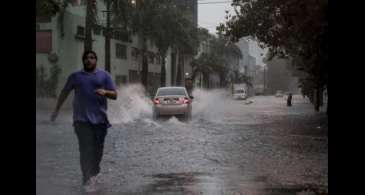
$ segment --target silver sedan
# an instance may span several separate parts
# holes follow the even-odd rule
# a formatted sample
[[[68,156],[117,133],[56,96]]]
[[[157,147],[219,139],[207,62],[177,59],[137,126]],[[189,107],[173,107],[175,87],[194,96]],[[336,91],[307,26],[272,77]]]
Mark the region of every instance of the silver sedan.
[[[190,120],[192,116],[192,101],[193,97],[189,95],[185,87],[162,87],[158,89],[153,100],[153,119],[157,119],[164,116],[175,116],[179,118],[183,118],[186,120]]]

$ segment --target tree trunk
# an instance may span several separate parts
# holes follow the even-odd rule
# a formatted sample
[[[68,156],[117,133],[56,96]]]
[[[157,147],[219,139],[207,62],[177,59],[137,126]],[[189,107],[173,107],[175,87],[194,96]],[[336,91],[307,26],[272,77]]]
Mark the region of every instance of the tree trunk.
[[[179,52],[178,58],[177,69],[176,84],[178,86],[182,86],[182,71],[181,71],[183,60],[182,61],[183,57],[183,54]]]
[[[142,60],[141,80],[141,82],[146,91],[148,91],[148,69],[147,48],[145,36],[140,32],[138,36],[140,41]]]
[[[92,0],[87,0],[86,10],[85,27],[85,32],[84,49],[85,51],[90,50],[92,50],[92,35],[93,17],[93,7]]]
[[[176,54],[177,53],[173,52],[171,54],[171,86],[175,86],[176,84]]]
[[[110,12],[111,0],[107,0],[106,2],[107,16],[106,26],[105,43],[105,70],[111,73],[110,50],[111,35],[110,22]]]
[[[219,75],[220,79],[219,77],[220,82],[220,86],[221,88],[226,84],[224,80],[224,73],[220,73]]]
[[[210,86],[210,76],[211,75],[207,74],[207,87],[209,90]]]
[[[326,89],[327,93],[327,103],[326,114],[328,117],[328,109],[329,105],[329,101],[328,98],[329,100],[328,96],[329,97],[328,93],[329,95],[328,90],[329,92],[328,88],[328,84]]]
[[[141,81],[143,86],[145,87],[146,91],[149,91],[147,90],[148,80],[148,63],[147,59],[146,52],[143,52],[142,61],[142,68]]]
[[[192,76],[191,77],[194,82],[196,78],[198,72],[195,70],[194,71],[194,67],[192,71]]]
[[[321,89],[320,91],[319,87],[316,87],[315,94],[316,95],[315,102],[315,111],[318,112],[319,112],[320,108],[320,97]]]
[[[209,74],[207,73],[202,75],[204,76],[204,84],[205,88],[209,89],[210,87],[210,83],[209,82],[210,78],[209,80]]]
[[[328,88],[327,91],[327,103],[326,107],[327,105],[326,112],[327,117],[328,115],[328,109],[329,105],[328,96]]]
[[[166,57],[166,53],[165,53],[161,55],[162,60],[161,69],[160,85],[161,87],[165,87],[166,85],[166,66],[165,68],[166,63],[165,59]]]
[[[204,88],[203,87],[202,81],[203,83],[202,76],[202,72],[200,72],[200,88]]]

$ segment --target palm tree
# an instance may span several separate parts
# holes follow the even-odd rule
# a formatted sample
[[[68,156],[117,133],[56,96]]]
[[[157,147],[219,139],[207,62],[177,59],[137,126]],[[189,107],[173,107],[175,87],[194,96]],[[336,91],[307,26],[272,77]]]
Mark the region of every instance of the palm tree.
[[[174,8],[173,4],[169,3],[172,1],[167,1],[164,5],[160,4],[160,9],[161,13],[157,15],[153,18],[155,26],[158,31],[153,31],[152,40],[152,41],[158,49],[158,53],[162,63],[161,65],[161,69],[160,86],[165,86],[166,84],[166,58],[168,49],[174,47],[175,43],[176,35],[174,24],[176,27],[176,23],[174,15]],[[168,26],[168,28],[165,27]]]
[[[239,68],[236,67],[237,63],[232,63],[232,60],[238,61],[242,56],[240,49],[235,45],[228,42],[224,38],[220,37],[217,38],[212,36],[207,35],[204,31],[201,31],[200,36],[201,39],[205,38],[204,39],[209,42],[209,47],[208,51],[204,51],[196,60],[194,60],[192,64],[193,68],[193,76],[196,77],[197,73],[201,73],[209,82],[209,73],[216,73],[219,75],[221,83],[220,84],[222,88],[226,83],[226,77],[229,72],[233,72],[235,70]],[[209,67],[209,71],[205,71]]]
[[[181,85],[182,83],[182,75],[184,67],[183,66],[184,64],[183,59],[184,61],[184,56],[187,55],[193,56],[197,51],[197,49],[199,45],[198,30],[190,20],[184,17],[183,17],[182,13],[176,13],[181,15],[181,17],[176,17],[179,19],[176,23],[177,31],[176,35],[177,39],[177,50],[179,54],[179,57],[177,69],[177,76],[176,81],[177,85]]]
[[[211,59],[212,59],[210,55],[207,53],[203,53],[199,58],[195,59],[191,62],[192,70],[193,68],[192,75],[192,80],[194,80],[196,79],[198,75],[203,75],[204,78],[208,77],[209,74],[213,72],[214,72],[212,64],[213,63]],[[200,83],[202,83],[202,80],[200,80]]]
[[[131,6],[131,9],[124,9],[120,15],[122,7],[114,10],[116,20],[128,21],[123,23],[129,31],[134,34],[137,34],[139,47],[141,50],[140,58],[142,66],[142,74],[141,81],[145,88],[147,87],[148,73],[148,51],[147,42],[153,43],[158,48],[160,57],[162,61],[161,70],[161,86],[165,85],[166,79],[165,60],[169,47],[174,51],[183,51],[186,53],[190,53],[186,51],[192,51],[193,45],[197,43],[197,41],[190,40],[194,35],[193,31],[189,22],[178,9],[173,1],[169,0],[136,0],[134,1],[129,1],[127,6]]]
[[[158,0],[135,0],[134,9],[131,10],[130,15],[131,21],[130,25],[132,32],[138,34],[138,43],[141,50],[141,54],[140,58],[142,66],[141,77],[141,82],[144,87],[147,88],[148,74],[148,53],[147,40],[151,40],[151,36],[155,29],[153,21],[154,17],[159,14],[159,5],[164,1]]]

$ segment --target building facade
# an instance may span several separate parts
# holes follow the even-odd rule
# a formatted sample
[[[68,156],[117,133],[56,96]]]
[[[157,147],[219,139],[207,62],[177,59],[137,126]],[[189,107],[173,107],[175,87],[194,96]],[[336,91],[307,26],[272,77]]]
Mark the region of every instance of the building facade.
[[[37,18],[36,29],[36,65],[37,71],[42,68],[42,74],[37,74],[37,76],[42,75],[43,78],[36,80],[44,81],[50,79],[52,67],[58,67],[60,71],[57,84],[55,87],[57,95],[66,81],[67,77],[73,72],[83,68],[81,57],[84,49],[85,27],[86,5],[84,0],[75,0],[72,4],[68,6],[63,16],[62,18],[58,12],[56,16],[49,18]],[[115,30],[111,37],[111,63],[110,72],[117,85],[140,82],[142,69],[138,54],[140,50],[137,36],[129,36],[128,34]],[[162,60],[166,60],[166,84],[167,86],[176,84],[176,77],[177,71],[176,64],[182,63],[182,74],[191,73],[190,61],[192,57],[188,56],[180,56],[172,51],[169,51],[166,59],[160,59],[157,48],[148,42],[148,81],[148,85],[156,87],[160,85],[160,73]],[[93,50],[98,54],[98,68],[105,69],[105,31],[103,27],[106,22],[105,5],[103,0],[97,0],[97,25],[93,30],[92,39],[93,37]],[[64,22],[60,22],[61,17]],[[194,10],[193,6],[190,10]]]
[[[236,44],[240,49],[242,54],[242,58],[239,61],[239,66],[240,72],[245,74],[247,76],[254,76],[255,69],[256,63],[256,59],[255,57],[251,55],[250,50],[251,47],[249,41],[248,42],[245,38],[241,38]]]

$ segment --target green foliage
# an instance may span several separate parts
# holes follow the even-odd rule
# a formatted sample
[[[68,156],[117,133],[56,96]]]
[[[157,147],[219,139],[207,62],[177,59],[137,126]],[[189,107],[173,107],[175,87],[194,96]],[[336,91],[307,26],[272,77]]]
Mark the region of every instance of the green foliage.
[[[193,79],[200,73],[204,75],[206,79],[210,73],[216,73],[219,75],[221,82],[221,86],[226,85],[228,80],[233,80],[233,78],[227,78],[226,76],[233,72],[238,70],[237,64],[233,64],[235,63],[231,61],[235,59],[237,60],[243,57],[242,56],[240,49],[235,45],[229,42],[223,37],[219,37],[217,38],[208,34],[206,34],[202,29],[199,35],[201,40],[205,40],[209,45],[208,50],[203,52],[198,58],[193,60],[191,64],[193,69],[193,76],[192,74]]]
[[[234,44],[230,42],[225,38],[220,36],[220,37],[212,39],[210,42],[210,55],[211,61],[214,63],[210,63],[214,71],[220,75],[221,85],[222,86],[226,85],[228,80],[227,81],[226,75],[233,72],[238,71],[238,59],[242,58],[242,54],[239,48]],[[230,81],[233,78],[229,78]]]
[[[190,20],[186,18],[184,13],[177,7],[176,2],[169,0],[136,0],[134,4],[130,1],[120,0],[115,0],[112,7],[113,15],[113,24],[124,29],[131,34],[137,34],[140,40],[140,45],[142,49],[141,56],[142,54],[142,83],[146,86],[148,67],[147,60],[144,59],[147,57],[147,42],[150,41],[158,48],[161,59],[165,59],[168,49],[171,48],[182,54],[194,54],[199,43],[199,40],[197,36],[197,29]],[[161,83],[164,83],[165,75],[161,75]],[[161,73],[166,72],[163,65],[161,68]]]
[[[237,41],[240,37],[251,36],[256,39],[261,47],[268,47],[270,55],[268,60],[275,56],[293,59],[295,68],[307,74],[301,81],[302,88],[317,88],[317,90],[328,86],[328,0],[308,0],[304,1],[298,0],[293,0],[289,1],[283,0],[232,0],[235,7],[237,16],[231,16],[226,24],[221,24],[217,29],[223,34],[228,37],[233,41]]]
[[[245,73],[241,73],[238,71],[234,71],[234,74],[233,83],[244,83],[248,85],[246,86],[253,87],[252,81],[252,77],[250,77],[244,74]]]
[[[61,3],[59,1],[53,0],[37,0],[36,3],[36,16],[52,16],[56,14],[56,13],[60,11],[61,7]]]
[[[59,77],[61,73],[61,68],[57,65],[55,64],[50,68],[49,73],[49,77],[48,77],[44,67],[42,65],[38,67],[36,67],[36,97],[49,97],[56,98],[57,96],[56,91],[59,79]]]

